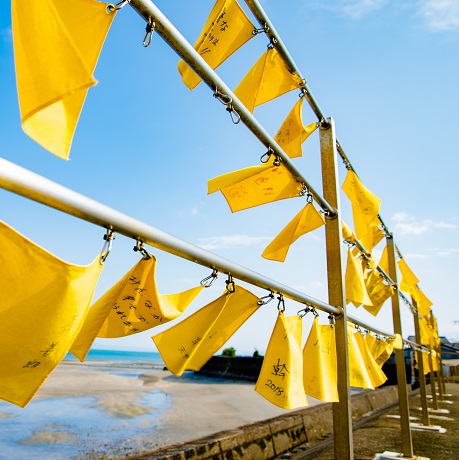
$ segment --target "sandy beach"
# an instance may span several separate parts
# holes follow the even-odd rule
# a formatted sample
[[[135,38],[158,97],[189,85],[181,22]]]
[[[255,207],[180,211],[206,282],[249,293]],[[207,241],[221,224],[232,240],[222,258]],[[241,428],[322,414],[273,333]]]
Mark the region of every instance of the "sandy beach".
[[[48,379],[27,408],[11,411],[12,405],[0,405],[0,423],[8,421],[11,430],[11,421],[17,420],[19,430],[23,429],[22,438],[17,432],[8,441],[8,428],[2,428],[0,442],[0,458],[10,458],[13,453],[16,460],[23,458],[71,458],[75,459],[118,458],[182,441],[186,441],[223,430],[282,414],[287,412],[269,403],[254,391],[254,383],[204,377],[188,372],[179,378],[160,368],[152,369],[151,364],[131,364],[62,362]],[[53,421],[54,412],[63,412],[61,421]],[[25,422],[30,416],[35,422]],[[310,405],[318,402],[310,399]],[[40,417],[34,418],[35,411]]]

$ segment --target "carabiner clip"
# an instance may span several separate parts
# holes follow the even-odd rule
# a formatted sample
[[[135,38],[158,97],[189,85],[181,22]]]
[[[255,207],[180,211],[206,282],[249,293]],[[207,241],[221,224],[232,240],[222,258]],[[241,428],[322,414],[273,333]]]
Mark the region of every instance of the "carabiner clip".
[[[234,293],[236,290],[235,283],[234,283],[232,275],[229,274],[226,282],[226,286],[228,293]]]
[[[144,249],[143,242],[139,239],[136,240],[136,246],[132,249],[136,252],[140,252],[142,255],[144,260],[147,260],[151,258],[152,256],[150,253],[149,254],[145,248]]]
[[[269,295],[261,297],[258,301],[257,303],[259,306],[268,304],[271,301],[275,298],[273,291],[270,291]],[[269,300],[264,300],[267,299]]]
[[[152,39],[152,36],[156,26],[155,22],[152,19],[150,15],[148,19],[148,23],[145,28],[146,32],[143,41],[143,46],[147,48],[150,44]]]
[[[279,312],[282,313],[285,311],[285,304],[284,299],[282,294],[279,294],[278,298],[279,302],[277,307]]]
[[[111,250],[112,246],[113,239],[115,238],[115,232],[111,229],[107,229],[107,233],[105,234],[103,238],[105,241],[100,257],[100,264],[104,264]]]
[[[331,314],[328,317],[330,325],[330,328],[334,328],[336,324],[336,322],[335,315]]]
[[[210,287],[213,283],[218,277],[218,270],[214,268],[212,274],[205,278],[200,281],[200,285],[206,288]]]

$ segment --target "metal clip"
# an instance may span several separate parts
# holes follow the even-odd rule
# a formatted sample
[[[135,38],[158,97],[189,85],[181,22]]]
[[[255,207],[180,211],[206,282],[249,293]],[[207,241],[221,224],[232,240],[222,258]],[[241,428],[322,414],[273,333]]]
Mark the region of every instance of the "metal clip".
[[[260,158],[260,162],[265,164],[268,163],[269,160],[272,154],[274,154],[274,152],[272,148],[270,147],[268,147],[268,151],[261,156]]]
[[[143,39],[143,46],[147,48],[150,44],[152,39],[152,36],[156,26],[155,22],[152,19],[149,15],[148,22],[145,29],[146,31],[145,35]]]
[[[236,290],[235,283],[234,283],[232,275],[229,274],[226,282],[226,286],[228,293],[234,293]]]
[[[261,297],[258,301],[257,303],[259,306],[268,304],[271,301],[275,298],[273,291],[270,291],[269,295]],[[267,299],[269,300],[264,300]]]
[[[252,35],[257,35],[264,32],[267,33],[269,30],[269,28],[267,24],[265,22],[264,27],[256,29],[255,28],[252,32]]]
[[[277,39],[273,37],[271,37],[270,42],[267,46],[268,49],[273,49],[277,43]]]
[[[300,318],[302,318],[307,315],[307,313],[312,312],[315,318],[319,316],[319,315],[314,307],[310,305],[308,305],[302,310],[298,311],[298,313],[297,313]]]
[[[144,260],[148,260],[153,257],[152,256],[150,253],[149,254],[145,248],[144,249],[143,242],[139,239],[137,239],[136,242],[136,246],[134,246],[133,250],[136,252],[140,252],[142,255]]]
[[[223,104],[226,108],[226,109],[230,114],[232,121],[234,124],[238,124],[241,120],[241,118],[239,114],[234,108],[232,104],[232,102],[233,102],[231,97],[221,92],[216,88],[213,94],[213,96]]]
[[[285,304],[284,299],[282,294],[278,294],[280,295],[277,297],[279,301],[277,308],[280,313],[283,313],[285,310]]]
[[[111,250],[112,246],[113,239],[115,238],[115,232],[111,229],[107,229],[107,233],[105,234],[103,238],[105,241],[104,245],[101,252],[100,259],[100,264],[104,264]]]
[[[279,167],[281,165],[281,161],[282,161],[281,157],[280,157],[276,155],[276,157],[274,161],[273,160],[273,165],[277,167]]]
[[[329,319],[330,327],[333,328],[335,327],[336,323],[335,315],[331,314],[329,314],[328,319]]]
[[[110,14],[114,12],[119,10],[125,6],[130,3],[130,0],[122,0],[114,4],[108,4],[106,8],[107,15],[108,14]]]
[[[210,287],[213,283],[218,277],[218,271],[217,269],[213,269],[212,274],[207,277],[203,279],[200,281],[200,285],[206,288]]]

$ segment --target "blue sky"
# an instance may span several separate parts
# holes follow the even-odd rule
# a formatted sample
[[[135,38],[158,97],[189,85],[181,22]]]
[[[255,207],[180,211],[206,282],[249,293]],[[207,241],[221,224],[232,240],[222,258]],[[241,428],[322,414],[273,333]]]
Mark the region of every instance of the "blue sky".
[[[142,47],[145,23],[128,5],[118,13],[108,36],[95,72],[98,85],[90,89],[76,132],[69,162],[58,159],[28,138],[21,130],[15,82],[9,1],[0,2],[0,156],[161,229],[325,301],[327,297],[323,228],[301,238],[291,249],[284,264],[263,260],[260,255],[267,244],[305,204],[304,199],[291,199],[232,214],[221,194],[207,195],[207,180],[223,173],[257,164],[265,149],[242,124],[233,125],[223,106],[212,97],[212,91],[201,83],[192,93],[184,86],[177,71],[178,55],[156,34],[148,48]],[[382,199],[381,214],[426,295],[433,301],[441,335],[459,340],[459,314],[454,287],[459,275],[456,262],[459,253],[458,150],[455,134],[459,123],[457,90],[459,30],[459,4],[454,0],[370,1],[264,0],[263,5],[325,114],[335,119],[338,139],[364,184]],[[85,264],[92,260],[102,247],[104,230],[0,189],[0,218],[55,254],[71,262]],[[160,292],[171,293],[194,286],[211,271],[151,248],[158,260],[157,277]],[[214,2],[210,0],[159,2],[155,3],[186,38],[194,43]],[[274,302],[257,312],[228,343],[242,354],[251,354],[255,348],[265,351],[277,315]],[[131,240],[118,235],[95,294],[98,298],[138,260]],[[216,71],[233,89],[266,48],[267,38],[259,34]],[[255,116],[273,136],[299,96],[294,91],[255,109]],[[294,162],[317,191],[321,189],[319,139],[317,131],[304,143],[303,156]],[[150,337],[161,328],[128,338],[97,341],[99,347],[155,349]],[[350,305],[349,313],[388,332],[392,331],[390,302],[376,318]],[[213,287],[205,291],[188,309],[186,316],[223,292],[225,277],[221,275]],[[413,321],[408,309],[402,306],[404,337],[413,333]],[[316,119],[306,103],[302,117],[306,125]],[[342,195],[343,217],[350,223],[350,206]],[[287,300],[287,314],[295,314],[301,306]],[[304,340],[312,320],[304,318]],[[347,172],[340,162],[340,184]],[[380,244],[375,250],[376,257],[383,251]],[[253,293],[266,294],[254,288]]]

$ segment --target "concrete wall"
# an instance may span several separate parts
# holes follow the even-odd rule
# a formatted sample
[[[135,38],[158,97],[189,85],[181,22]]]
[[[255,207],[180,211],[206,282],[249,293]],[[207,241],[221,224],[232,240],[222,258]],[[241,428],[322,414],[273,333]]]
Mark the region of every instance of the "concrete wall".
[[[302,444],[316,440],[333,432],[332,404],[326,403],[288,413],[273,418],[239,427],[233,430],[228,430],[184,443],[180,443],[147,453],[130,457],[130,459],[145,460],[156,460],[160,459],[173,460],[202,460],[206,459],[237,460],[247,459],[256,460],[271,459]],[[354,420],[359,419],[364,415],[376,410],[381,410],[398,402],[398,394],[395,386],[381,388],[373,391],[366,391],[352,396],[352,415]]]

